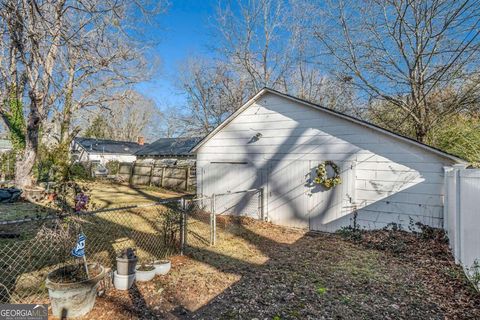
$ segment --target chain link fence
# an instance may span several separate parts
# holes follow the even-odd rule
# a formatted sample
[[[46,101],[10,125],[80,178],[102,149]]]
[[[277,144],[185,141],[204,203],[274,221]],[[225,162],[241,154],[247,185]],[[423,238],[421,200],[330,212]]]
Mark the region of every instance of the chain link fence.
[[[140,263],[164,258],[174,254],[182,254],[185,248],[215,245],[217,238],[217,220],[226,215],[247,216],[258,219],[263,219],[262,190],[249,190],[240,192],[217,195],[195,199],[187,198],[167,200],[154,204],[100,210],[71,215],[32,217],[14,221],[0,221],[0,303],[49,303],[45,280],[48,273],[67,264],[78,263],[70,254],[80,233],[86,234],[86,257],[89,262],[96,262],[110,269],[115,267],[116,257],[121,250],[128,248],[134,248]]]
[[[209,205],[213,199],[209,197],[203,197],[201,198],[185,200],[185,207],[186,233],[185,246],[198,247],[213,245],[215,244],[214,223],[213,214]]]
[[[195,199],[191,199],[186,202],[186,224],[187,222],[186,244],[191,246],[212,245],[216,244],[218,237],[217,223],[221,221],[223,226],[228,220],[223,217],[232,216],[237,216],[248,217],[259,220],[264,220],[268,217],[264,217],[263,189],[251,189],[241,191],[218,194],[214,194],[209,197],[203,197]]]
[[[14,303],[34,303],[44,302],[48,298],[45,286],[46,275],[53,270],[66,264],[75,263],[75,259],[70,254],[70,250],[74,248],[78,233],[83,232],[86,236],[86,259],[91,262],[95,261],[107,268],[115,267],[117,252],[130,247],[135,248],[140,263],[153,261],[180,252],[181,242],[182,211],[178,207],[176,201],[167,203],[138,207],[101,210],[62,217],[48,217],[36,220],[32,219],[19,222],[1,222],[0,227],[0,232],[2,236],[0,240],[0,301]]]

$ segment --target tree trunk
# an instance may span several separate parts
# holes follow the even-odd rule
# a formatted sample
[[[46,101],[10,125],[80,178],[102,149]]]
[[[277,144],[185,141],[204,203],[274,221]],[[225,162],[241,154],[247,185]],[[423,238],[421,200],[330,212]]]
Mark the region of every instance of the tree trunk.
[[[416,140],[422,143],[425,143],[426,139],[427,131],[424,124],[418,124],[415,129],[416,133]]]
[[[62,113],[62,117],[60,139],[60,143],[67,143],[70,138],[70,130],[71,120],[73,109],[73,94],[74,80],[75,70],[73,64],[69,68],[69,76],[66,91],[65,103],[64,108]]]
[[[37,156],[38,148],[39,133],[40,123],[40,118],[37,111],[37,106],[32,106],[30,110],[27,125],[27,131],[25,148],[22,155],[20,160],[16,162],[15,181],[15,185],[20,188],[24,188],[26,187],[33,186],[35,182],[33,175],[33,170]],[[36,104],[36,101],[32,101],[31,104]]]

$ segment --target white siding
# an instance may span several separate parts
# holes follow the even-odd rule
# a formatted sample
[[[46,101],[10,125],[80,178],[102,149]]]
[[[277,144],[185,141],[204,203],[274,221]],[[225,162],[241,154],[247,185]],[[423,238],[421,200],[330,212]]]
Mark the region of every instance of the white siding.
[[[414,145],[344,119],[273,94],[267,93],[240,114],[197,150],[197,165],[199,170],[210,166],[212,162],[246,162],[249,170],[243,173],[241,169],[232,170],[234,177],[228,176],[228,180],[233,180],[238,185],[233,185],[220,175],[214,179],[202,181],[202,175],[198,175],[199,185],[208,184],[202,190],[222,190],[239,188],[235,190],[264,187],[267,191],[268,215],[273,222],[298,226],[307,226],[316,230],[332,231],[342,226],[350,224],[354,207],[358,209],[358,222],[366,228],[380,228],[391,222],[400,223],[406,227],[411,219],[437,227],[442,227],[443,189],[443,166],[452,164],[452,160],[447,159]],[[316,166],[323,160],[334,160],[342,167],[343,186],[327,191],[308,183]],[[252,137],[261,132],[260,140],[253,142]],[[252,179],[252,168],[259,174]]]
[[[94,154],[90,153],[89,155],[88,153],[88,161],[100,161],[101,164],[105,164],[110,161],[116,161],[130,163],[134,162],[136,160],[136,156],[135,155],[131,155],[111,154]]]

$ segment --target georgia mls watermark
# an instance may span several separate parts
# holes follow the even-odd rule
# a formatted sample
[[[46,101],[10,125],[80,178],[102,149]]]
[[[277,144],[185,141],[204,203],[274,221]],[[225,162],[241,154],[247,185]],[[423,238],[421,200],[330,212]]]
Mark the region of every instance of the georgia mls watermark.
[[[48,320],[48,304],[0,304],[0,320]]]

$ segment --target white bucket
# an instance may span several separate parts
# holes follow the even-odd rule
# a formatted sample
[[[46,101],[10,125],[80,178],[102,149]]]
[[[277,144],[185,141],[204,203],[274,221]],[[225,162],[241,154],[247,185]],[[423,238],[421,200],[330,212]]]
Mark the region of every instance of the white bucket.
[[[119,275],[116,270],[114,273],[114,285],[117,290],[126,290],[130,289],[133,284],[135,280],[135,273],[128,275]]]

